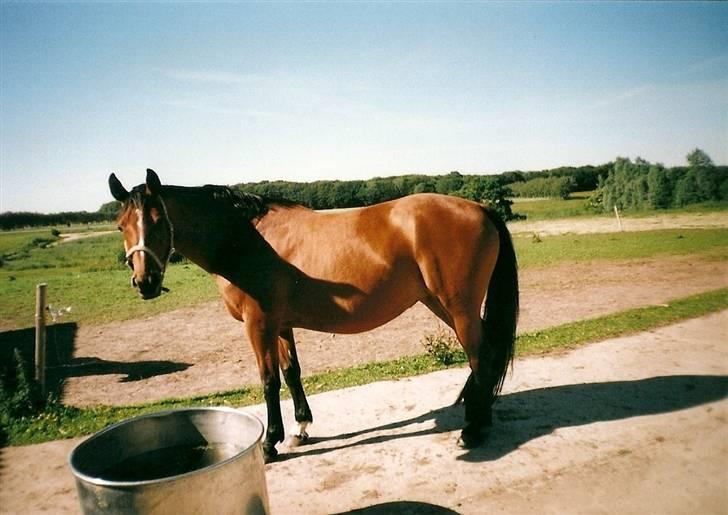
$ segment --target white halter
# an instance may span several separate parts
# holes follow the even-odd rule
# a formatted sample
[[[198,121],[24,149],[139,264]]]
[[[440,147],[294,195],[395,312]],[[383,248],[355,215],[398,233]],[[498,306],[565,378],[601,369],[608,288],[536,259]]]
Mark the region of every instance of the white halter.
[[[149,255],[154,261],[160,269],[163,274],[165,269],[165,268],[170,256],[171,256],[171,251],[165,262],[164,262],[157,256],[155,252],[148,247],[142,244],[137,244],[130,248],[126,253],[126,259],[130,260],[133,255],[137,252],[143,252]]]

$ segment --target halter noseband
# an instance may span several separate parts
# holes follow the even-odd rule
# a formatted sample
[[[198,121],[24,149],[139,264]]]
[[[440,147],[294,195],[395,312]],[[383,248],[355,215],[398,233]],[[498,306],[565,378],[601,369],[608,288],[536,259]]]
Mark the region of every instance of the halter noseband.
[[[137,244],[130,248],[126,253],[126,257],[127,261],[130,261],[133,255],[137,252],[144,252],[151,256],[154,261],[159,267],[161,272],[164,273],[166,266],[153,250],[146,246],[141,244]],[[170,251],[169,255],[167,258],[167,263],[172,252]]]

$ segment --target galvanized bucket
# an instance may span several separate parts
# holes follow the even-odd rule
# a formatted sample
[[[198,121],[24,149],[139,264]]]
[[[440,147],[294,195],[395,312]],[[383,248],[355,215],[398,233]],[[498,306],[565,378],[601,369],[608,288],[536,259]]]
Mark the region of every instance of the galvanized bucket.
[[[192,408],[166,411],[130,419],[108,427],[78,445],[69,456],[69,464],[75,478],[82,511],[86,514],[106,513],[125,514],[197,514],[204,513],[227,514],[267,514],[269,509],[261,440],[264,426],[257,418],[231,408]]]

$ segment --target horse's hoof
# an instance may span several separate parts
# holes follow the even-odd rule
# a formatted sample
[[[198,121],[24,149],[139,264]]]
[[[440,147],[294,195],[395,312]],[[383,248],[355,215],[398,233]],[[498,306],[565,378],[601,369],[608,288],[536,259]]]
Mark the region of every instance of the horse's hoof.
[[[465,428],[458,439],[458,446],[463,449],[472,449],[481,446],[486,440],[488,432],[485,428]]]
[[[309,433],[304,432],[300,434],[296,434],[292,435],[292,439],[291,444],[294,446],[298,446],[305,445],[309,442],[310,438],[308,434]]]
[[[271,463],[275,461],[278,455],[278,451],[273,447],[269,449],[263,448],[264,463],[267,463],[265,464]]]

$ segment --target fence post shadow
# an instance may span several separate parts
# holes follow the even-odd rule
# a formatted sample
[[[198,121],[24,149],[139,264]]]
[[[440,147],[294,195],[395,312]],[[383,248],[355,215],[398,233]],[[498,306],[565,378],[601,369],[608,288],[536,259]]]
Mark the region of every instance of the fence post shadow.
[[[170,361],[137,361],[133,362],[109,361],[94,356],[76,356],[76,339],[79,325],[75,322],[48,324],[46,343],[46,388],[49,395],[56,399],[63,399],[64,385],[67,378],[97,375],[123,375],[119,382],[127,382],[141,380],[156,376],[182,371],[188,368],[192,364]],[[5,383],[14,381],[16,362],[14,355],[17,349],[22,359],[27,377],[32,378],[34,373],[35,331],[33,327],[23,329],[0,332],[0,375],[5,377]]]

